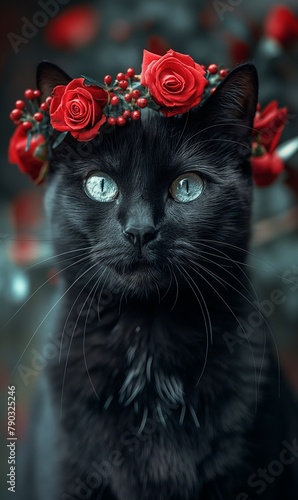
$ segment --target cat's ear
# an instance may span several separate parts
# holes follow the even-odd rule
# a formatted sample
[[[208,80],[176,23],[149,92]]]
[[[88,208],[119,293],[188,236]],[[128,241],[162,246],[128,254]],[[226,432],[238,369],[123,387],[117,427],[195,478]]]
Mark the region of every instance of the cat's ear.
[[[41,92],[41,101],[44,101],[47,97],[51,96],[53,89],[58,85],[66,85],[73,79],[68,75],[60,68],[56,65],[52,63],[45,61],[41,61],[37,67],[36,78],[37,87]]]
[[[222,132],[236,136],[241,140],[247,140],[250,138],[258,99],[258,77],[256,69],[253,64],[248,63],[240,65],[233,69],[217,88],[215,92],[210,96],[202,107],[204,115],[204,123],[209,125],[209,133],[212,133],[212,128],[215,133]]]

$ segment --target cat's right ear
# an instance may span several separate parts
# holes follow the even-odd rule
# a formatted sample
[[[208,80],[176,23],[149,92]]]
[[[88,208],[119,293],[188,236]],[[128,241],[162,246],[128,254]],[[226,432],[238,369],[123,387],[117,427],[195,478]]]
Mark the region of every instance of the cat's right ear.
[[[68,75],[60,68],[56,65],[47,61],[43,61],[39,63],[37,68],[36,77],[37,88],[41,91],[41,102],[43,102],[47,97],[51,96],[53,89],[58,85],[66,85],[73,79]]]
[[[253,124],[258,98],[258,76],[255,66],[249,63],[236,66],[219,85],[213,94],[206,100],[201,109],[203,116],[203,122],[206,130],[208,130],[209,135],[215,134],[223,136],[227,135],[239,142],[250,142]]]

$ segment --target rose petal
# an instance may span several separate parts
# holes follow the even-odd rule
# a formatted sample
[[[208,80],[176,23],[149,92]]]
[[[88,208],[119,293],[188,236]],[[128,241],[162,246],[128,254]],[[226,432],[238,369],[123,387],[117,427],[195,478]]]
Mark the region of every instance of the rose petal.
[[[185,82],[181,77],[181,76],[173,72],[173,74],[169,75],[165,72],[165,75],[161,74],[161,87],[165,90],[171,93],[182,93],[185,87]]]
[[[84,129],[80,131],[72,131],[70,132],[71,134],[76,140],[81,141],[88,141],[93,139],[99,134],[99,130],[102,124],[103,125],[106,121],[106,116],[102,115],[101,119],[90,129]]]

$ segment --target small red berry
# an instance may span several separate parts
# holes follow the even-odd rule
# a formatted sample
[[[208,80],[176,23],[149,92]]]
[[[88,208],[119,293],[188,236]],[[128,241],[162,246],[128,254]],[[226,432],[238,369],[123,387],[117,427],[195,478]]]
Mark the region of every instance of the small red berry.
[[[219,72],[221,78],[225,78],[228,74],[228,71],[225,69],[221,69]]]
[[[131,114],[131,118],[134,120],[139,120],[141,116],[141,112],[137,110],[134,110]]]
[[[210,89],[210,94],[213,94],[215,92],[216,88],[217,87],[214,87]]]
[[[9,114],[11,120],[14,121],[18,121],[21,117],[23,115],[22,110],[18,109],[13,109],[10,114],[10,116]]]
[[[15,108],[20,109],[18,110],[23,110],[25,107],[25,102],[22,100],[17,100],[15,103]]]
[[[134,68],[128,68],[126,72],[126,76],[129,78],[133,78],[135,74],[135,72]]]
[[[28,121],[24,121],[22,124],[22,128],[26,131],[27,131],[31,130],[33,125],[32,124],[32,123]]]
[[[113,126],[115,125],[117,121],[115,117],[110,116],[110,117],[107,118],[107,122],[108,124]]]
[[[128,82],[125,80],[121,80],[119,83],[119,87],[124,90],[126,90],[128,86]]]
[[[121,72],[117,74],[116,78],[118,81],[119,82],[122,80],[126,80],[126,75],[123,73]]]
[[[141,94],[139,90],[137,89],[136,89],[132,91],[132,96],[134,99],[138,99],[139,98]]]
[[[148,104],[148,102],[146,98],[141,98],[143,97],[137,99],[137,104],[139,108],[145,108]]]
[[[208,70],[210,74],[216,74],[218,71],[218,66],[215,64],[211,64],[208,66]]]
[[[28,89],[26,90],[25,90],[24,94],[25,98],[29,100],[33,100],[34,98],[34,91],[32,89]]]
[[[50,105],[51,101],[52,103],[53,97],[50,96],[46,98],[45,102],[49,105]]]
[[[132,95],[129,93],[128,93],[124,95],[124,100],[127,102],[131,102],[132,98]]]
[[[49,107],[48,103],[44,102],[43,101],[40,105],[40,109],[43,111],[48,111]]]
[[[109,85],[111,84],[113,79],[111,75],[106,75],[104,78],[104,82],[108,85]]]
[[[43,120],[44,116],[41,112],[36,112],[33,116],[33,118],[36,120],[34,121],[41,122]]]
[[[113,105],[118,105],[119,103],[119,97],[117,96],[113,96],[111,99],[110,103]]]
[[[126,124],[126,119],[122,116],[118,116],[117,119],[117,124],[120,126],[122,126]]]
[[[129,110],[124,110],[123,114],[122,115],[125,119],[129,119],[131,116],[131,111]]]
[[[39,98],[41,94],[40,90],[36,89],[38,90],[34,90],[34,96],[35,98]]]

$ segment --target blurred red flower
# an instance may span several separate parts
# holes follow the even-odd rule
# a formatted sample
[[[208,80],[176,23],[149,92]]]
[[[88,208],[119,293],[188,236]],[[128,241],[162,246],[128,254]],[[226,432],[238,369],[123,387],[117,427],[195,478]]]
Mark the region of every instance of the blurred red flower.
[[[278,144],[287,121],[288,109],[285,107],[279,109],[277,101],[272,101],[263,109],[258,105],[253,124],[253,137],[254,141],[252,149],[252,153],[251,162],[254,181],[257,186],[267,186],[273,183],[285,167],[282,159],[276,151]]]
[[[267,16],[265,20],[264,28],[264,32],[267,38],[273,39],[279,43],[284,47],[288,47],[296,41],[298,41],[298,18],[293,12],[290,8],[284,5],[274,5],[268,12]]]
[[[266,153],[261,156],[255,156],[251,157],[251,163],[253,176],[255,184],[260,187],[265,187],[273,183],[284,169],[284,164],[281,158],[277,155],[276,151],[271,153]]]
[[[170,47],[166,40],[162,37],[158,35],[152,35],[147,39],[147,43],[148,51],[158,55],[164,55],[170,48]]]
[[[12,201],[10,208],[10,217],[12,225],[15,231],[19,232],[34,229],[38,227],[43,220],[43,197],[39,190],[32,189],[34,190],[29,190],[20,192]]]
[[[28,131],[24,128],[22,123],[15,130],[9,142],[8,155],[9,162],[18,166],[21,172],[28,174],[36,184],[41,184],[44,176],[43,174],[46,170],[47,165],[46,150],[46,141],[43,135],[39,133],[32,135],[29,146],[28,145]]]
[[[71,50],[82,47],[92,42],[97,36],[99,29],[99,12],[91,5],[80,5],[69,8],[56,16],[55,18],[51,19],[44,32],[46,42],[52,47],[56,49]]]
[[[19,233],[11,243],[9,250],[9,254],[11,261],[18,265],[25,265],[30,263],[36,261],[39,254],[39,243],[37,239],[29,233]]]
[[[259,107],[255,115],[253,126],[254,129],[253,134],[258,136],[258,142],[262,144],[266,149],[267,152],[271,152],[274,151],[278,144],[282,133],[287,122],[288,109],[285,107],[279,109],[277,101],[271,101],[263,110]]]

